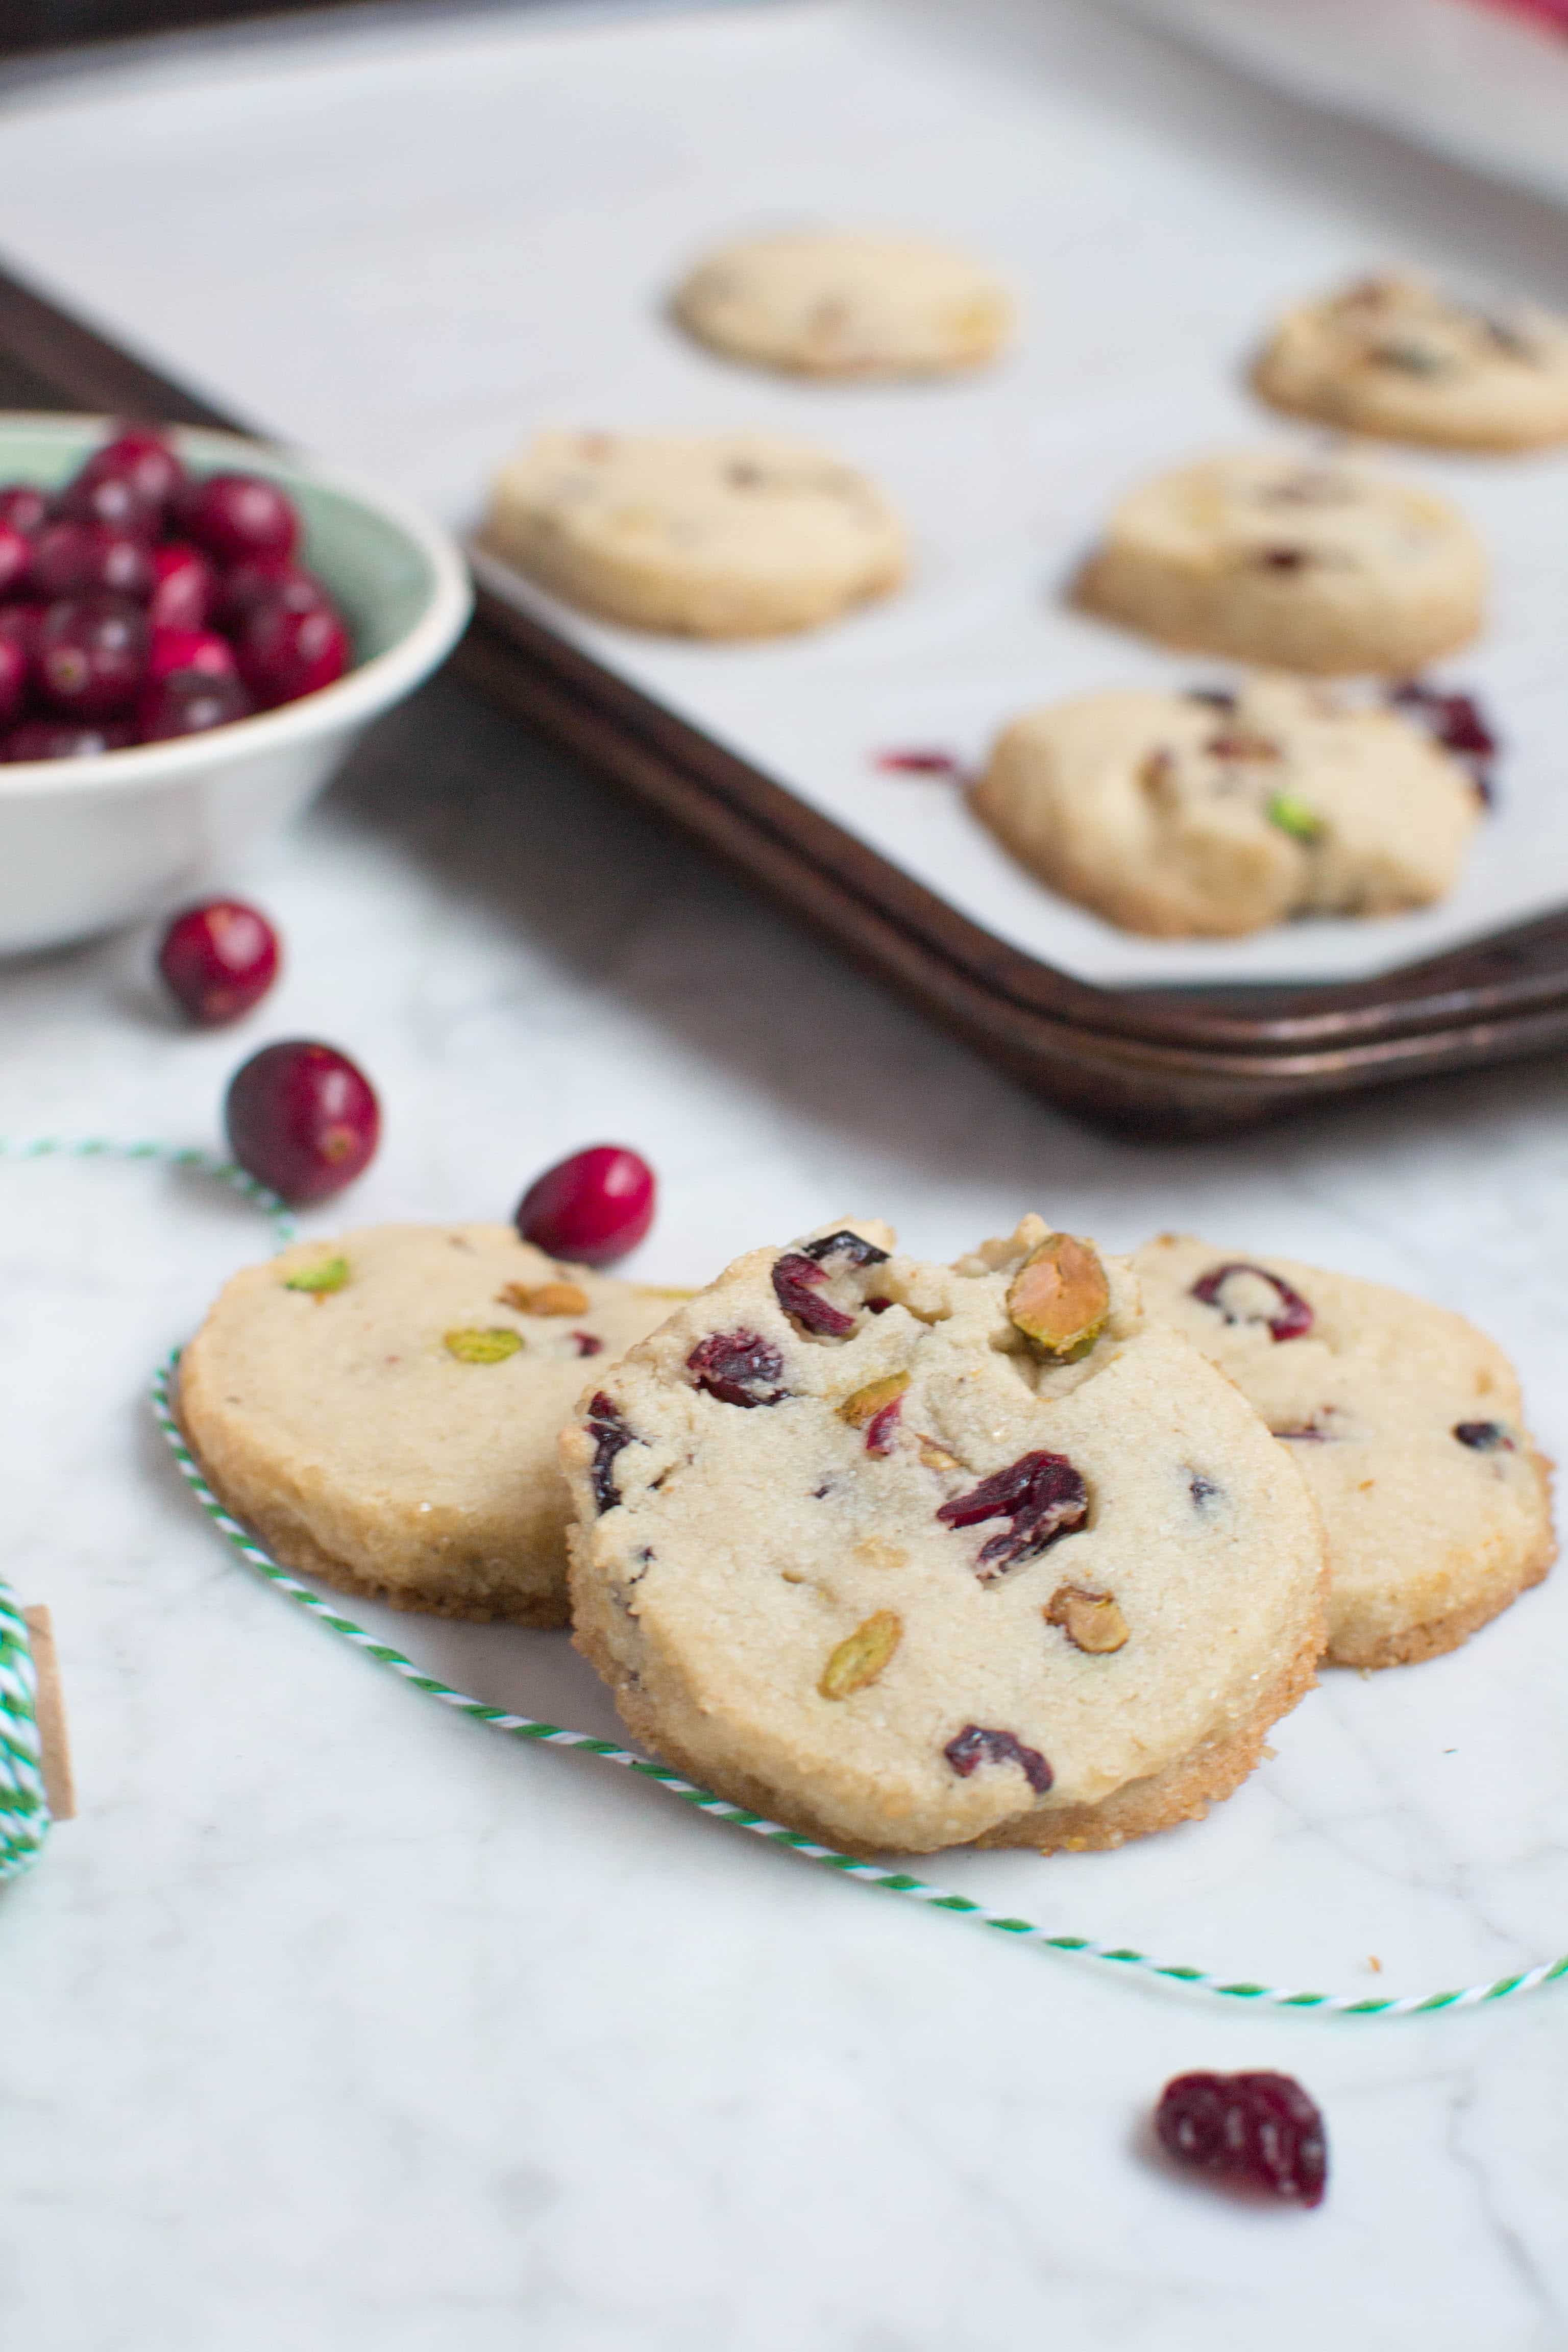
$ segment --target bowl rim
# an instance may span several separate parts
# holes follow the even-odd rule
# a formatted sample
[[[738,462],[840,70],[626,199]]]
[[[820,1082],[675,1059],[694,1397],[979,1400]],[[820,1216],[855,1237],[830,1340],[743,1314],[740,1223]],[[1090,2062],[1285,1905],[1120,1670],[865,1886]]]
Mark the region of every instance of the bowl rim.
[[[318,485],[373,512],[410,541],[430,567],[431,591],[418,617],[401,638],[332,684],[284,705],[194,735],[70,759],[0,762],[0,800],[57,793],[103,792],[188,777],[221,760],[284,751],[311,738],[367,722],[427,676],[455,646],[472,612],[473,592],[467,565],[454,537],[414,503],[363,478],[276,442],[211,428],[176,425],[161,427],[179,450],[198,457],[243,457],[248,468],[287,484],[291,480]],[[0,433],[20,427],[72,439],[110,430],[123,419],[75,412],[0,410]]]

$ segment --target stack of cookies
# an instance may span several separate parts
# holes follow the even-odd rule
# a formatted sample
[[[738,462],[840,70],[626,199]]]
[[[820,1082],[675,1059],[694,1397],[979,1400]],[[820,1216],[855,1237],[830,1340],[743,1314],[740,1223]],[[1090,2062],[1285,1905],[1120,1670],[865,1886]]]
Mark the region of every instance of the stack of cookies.
[[[1524,1429],[1517,1381],[1499,1349],[1458,1317],[1375,1286],[1166,1234],[1125,1260],[1031,1218],[950,1266],[903,1256],[885,1225],[855,1218],[742,1256],[699,1294],[666,1294],[550,1262],[504,1227],[393,1225],[298,1248],[231,1281],[181,1363],[180,1418],[215,1491],[289,1565],[408,1609],[575,1628],[576,1644],[611,1687],[630,1732],[668,1762],[734,1801],[856,1853],[969,1843],[1099,1849],[1201,1815],[1254,1769],[1270,1726],[1310,1689],[1319,1663],[1394,1666],[1450,1650],[1543,1575],[1552,1556],[1547,1468]]]

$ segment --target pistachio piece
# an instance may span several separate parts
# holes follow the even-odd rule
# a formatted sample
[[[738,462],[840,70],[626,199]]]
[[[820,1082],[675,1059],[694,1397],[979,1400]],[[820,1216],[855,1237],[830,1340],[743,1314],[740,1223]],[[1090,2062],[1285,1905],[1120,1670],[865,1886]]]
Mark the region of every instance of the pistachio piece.
[[[344,1256],[335,1255],[300,1269],[284,1279],[283,1286],[286,1289],[321,1297],[340,1290],[348,1283],[350,1273],[348,1262]]]
[[[902,1397],[910,1386],[910,1373],[906,1370],[900,1370],[868,1383],[851,1393],[837,1408],[839,1418],[857,1429],[864,1428],[884,1409]]]
[[[1102,1332],[1110,1307],[1108,1281],[1100,1258],[1090,1245],[1068,1234],[1051,1234],[1027,1258],[1007,1291],[1006,1305],[1010,1319],[1047,1360],[1069,1363],[1086,1355]]]
[[[563,1317],[582,1314],[589,1310],[591,1303],[587,1293],[577,1284],[565,1281],[552,1281],[531,1287],[515,1282],[507,1283],[497,1295],[496,1303],[509,1307],[519,1312],[542,1317]]]
[[[937,1472],[959,1471],[963,1466],[957,1457],[933,1439],[922,1434],[919,1440],[920,1459],[923,1466]]]
[[[444,1334],[444,1343],[448,1352],[459,1361],[471,1364],[495,1364],[506,1360],[521,1349],[523,1343],[521,1336],[511,1328],[496,1327],[488,1328],[462,1328],[449,1330]]]
[[[902,1632],[901,1619],[892,1611],[879,1611],[865,1621],[831,1652],[817,1686],[820,1695],[826,1699],[843,1700],[873,1683],[880,1676],[899,1646]]]
[[[904,1548],[876,1536],[869,1536],[858,1540],[854,1549],[854,1557],[868,1566],[878,1569],[894,1570],[908,1566],[910,1555]]]
[[[1129,1629],[1114,1597],[1065,1583],[1059,1587],[1042,1612],[1047,1623],[1062,1628],[1074,1646],[1090,1654],[1107,1654],[1120,1650],[1129,1639]]]
[[[1300,842],[1309,844],[1316,840],[1323,830],[1322,819],[1297,794],[1279,793],[1271,797],[1267,805],[1266,814],[1269,822]]]

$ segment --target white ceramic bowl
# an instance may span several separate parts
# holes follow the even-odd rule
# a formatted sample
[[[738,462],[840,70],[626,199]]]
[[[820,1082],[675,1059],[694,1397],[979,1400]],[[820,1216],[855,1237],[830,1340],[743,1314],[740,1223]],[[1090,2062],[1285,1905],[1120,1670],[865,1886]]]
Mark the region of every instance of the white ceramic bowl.
[[[234,877],[247,849],[316,794],[367,723],[410,692],[447,655],[466,624],[472,599],[459,551],[443,530],[398,499],[268,446],[212,431],[180,429],[171,436],[183,458],[198,473],[234,468],[276,479],[296,503],[305,528],[301,560],[326,582],[353,631],[356,666],[333,686],[276,709],[203,734],[78,760],[0,763],[0,955],[63,943],[145,918]],[[75,416],[0,415],[0,479],[60,486],[110,429],[104,419]]]

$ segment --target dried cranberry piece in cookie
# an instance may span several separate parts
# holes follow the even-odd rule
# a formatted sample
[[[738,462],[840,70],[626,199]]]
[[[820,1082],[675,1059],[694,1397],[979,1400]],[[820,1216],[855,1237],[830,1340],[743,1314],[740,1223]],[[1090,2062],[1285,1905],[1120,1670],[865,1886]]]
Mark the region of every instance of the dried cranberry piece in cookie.
[[[1192,1286],[1191,1295],[1204,1304],[1215,1307],[1226,1322],[1264,1321],[1277,1342],[1305,1336],[1313,1327],[1313,1310],[1302,1297],[1280,1278],[1248,1262],[1229,1262],[1209,1271]],[[1225,1286],[1237,1276],[1248,1276],[1271,1286],[1279,1301],[1279,1311],[1270,1317],[1236,1313],[1223,1299]]]
[[[1515,1450],[1513,1440],[1499,1423],[1489,1421],[1461,1422],[1454,1426],[1451,1433],[1457,1441],[1470,1449],[1483,1453]]]
[[[601,1515],[616,1507],[620,1499],[615,1475],[616,1459],[625,1447],[637,1440],[612,1399],[601,1391],[591,1399],[588,1426],[595,1439],[595,1448],[590,1476],[596,1505]]]
[[[1175,2078],[1165,2086],[1154,2116],[1155,2130],[1163,2147],[1184,2166],[1247,2179],[1280,2199],[1314,2208],[1322,2200],[1328,2168],[1323,2118],[1315,2103],[1293,2077],[1267,2071],[1224,2075],[1199,2072]]]
[[[1024,1744],[1011,1732],[969,1724],[946,1744],[942,1752],[954,1772],[965,1780],[973,1774],[982,1762],[1016,1764],[1022,1769],[1032,1789],[1039,1795],[1049,1791],[1054,1777],[1049,1763],[1039,1751]]]
[[[769,1406],[781,1401],[789,1392],[782,1387],[764,1392],[763,1384],[781,1379],[784,1370],[783,1357],[771,1342],[747,1328],[709,1335],[687,1357],[687,1369],[694,1374],[697,1386],[721,1402],[742,1407]]]
[[[855,1233],[845,1229],[826,1237],[805,1244],[800,1254],[821,1265],[838,1257],[853,1266],[865,1266],[886,1263],[889,1257],[888,1252]]]
[[[855,1318],[816,1294],[827,1278],[825,1267],[802,1253],[786,1253],[774,1263],[772,1278],[774,1293],[783,1310],[807,1331],[821,1337],[843,1338],[854,1332]]]
[[[1013,1564],[1037,1555],[1057,1540],[1082,1526],[1088,1515],[1088,1492],[1082,1476],[1067,1457],[1044,1450],[1026,1454],[1012,1465],[984,1479],[971,1491],[939,1507],[936,1516],[944,1525],[963,1528],[1000,1516],[1009,1518],[1008,1531],[990,1538],[981,1548],[975,1565],[983,1582],[989,1582]]]

